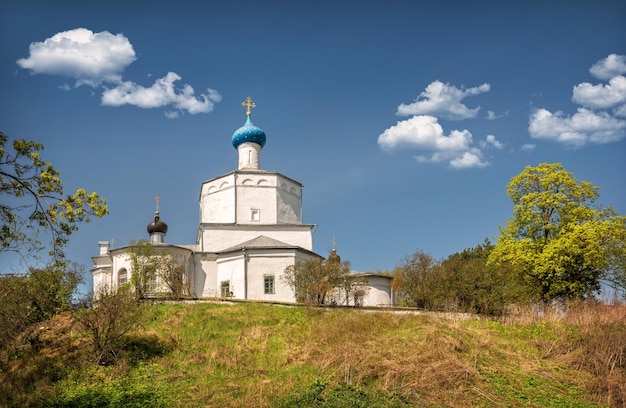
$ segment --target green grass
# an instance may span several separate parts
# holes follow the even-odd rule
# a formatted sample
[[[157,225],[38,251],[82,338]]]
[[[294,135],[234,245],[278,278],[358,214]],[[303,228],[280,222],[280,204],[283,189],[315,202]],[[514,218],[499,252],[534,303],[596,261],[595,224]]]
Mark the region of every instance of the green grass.
[[[506,406],[553,407],[594,407],[615,405],[591,386],[601,380],[598,374],[584,368],[574,369],[571,363],[580,326],[565,322],[550,321],[509,324],[488,320],[458,321],[426,316],[349,310],[328,310],[254,304],[147,304],[141,328],[133,332],[116,365],[105,367],[90,361],[89,342],[67,314],[50,321],[42,337],[44,346],[37,352],[25,347],[3,366],[0,375],[0,406],[78,407],[400,407],[415,406],[432,407]]]

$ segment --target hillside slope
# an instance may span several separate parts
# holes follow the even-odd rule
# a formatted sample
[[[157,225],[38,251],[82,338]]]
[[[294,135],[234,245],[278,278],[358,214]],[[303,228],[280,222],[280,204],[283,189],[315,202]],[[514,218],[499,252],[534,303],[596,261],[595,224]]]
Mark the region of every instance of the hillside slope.
[[[625,403],[626,308],[622,306],[577,313],[578,321],[546,318],[504,322],[485,320],[458,320],[416,315],[348,310],[329,310],[256,304],[147,304],[143,320],[119,354],[118,363],[109,367],[97,366],[90,357],[89,340],[68,313],[39,326],[29,338],[38,340],[26,343],[3,365],[0,376],[0,406],[95,407],[134,406],[149,407],[301,407],[406,407],[534,406],[571,407],[619,406]],[[595,317],[583,320],[585,313],[594,313]]]

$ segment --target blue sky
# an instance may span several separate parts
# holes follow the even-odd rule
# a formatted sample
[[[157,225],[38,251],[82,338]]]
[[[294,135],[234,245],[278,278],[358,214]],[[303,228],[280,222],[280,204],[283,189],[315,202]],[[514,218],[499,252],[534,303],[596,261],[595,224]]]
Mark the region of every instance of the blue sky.
[[[242,101],[250,95],[257,105],[251,119],[267,133],[267,143],[261,153],[261,168],[282,173],[304,184],[303,221],[317,225],[313,249],[326,256],[335,236],[339,253],[359,271],[390,270],[418,248],[440,259],[493,238],[512,213],[512,204],[505,194],[506,183],[527,165],[559,161],[578,178],[600,186],[600,203],[626,215],[626,4],[622,1],[383,1],[243,2],[152,2],[4,1],[0,4],[0,130],[12,137],[36,140],[46,145],[43,157],[59,169],[68,193],[82,186],[107,198],[110,215],[83,226],[72,237],[66,254],[89,269],[98,241],[115,239],[115,247],[147,237],[146,227],[155,210],[154,196],[159,195],[162,218],[169,224],[167,243],[194,244],[198,221],[198,196],[201,182],[237,168],[237,154],[230,141],[233,132],[246,121]],[[15,268],[15,259],[0,253],[3,272]]]

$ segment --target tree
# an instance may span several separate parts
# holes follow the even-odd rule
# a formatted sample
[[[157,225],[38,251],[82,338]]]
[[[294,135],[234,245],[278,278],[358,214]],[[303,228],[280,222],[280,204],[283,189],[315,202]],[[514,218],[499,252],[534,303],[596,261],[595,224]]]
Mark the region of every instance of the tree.
[[[328,295],[327,303],[342,304],[349,306],[352,300],[353,305],[358,307],[363,305],[363,301],[369,290],[366,278],[360,274],[352,274],[350,269],[351,265],[349,261],[343,261],[333,248],[327,260],[323,263],[323,267],[327,276],[332,277],[327,280],[333,282],[334,286]]]
[[[73,263],[66,267],[52,265],[41,269],[37,268],[31,268],[27,277],[27,298],[31,313],[35,320],[39,321],[47,319],[62,311],[68,310],[71,305],[73,296],[79,283],[81,283],[85,272],[84,266]]]
[[[363,284],[361,280],[353,278],[350,273],[350,264],[347,260],[342,262],[334,250],[327,260],[319,259],[309,259],[305,261],[300,261],[286,268],[281,279],[286,284],[291,287],[296,297],[296,302],[305,303],[311,305],[322,305],[332,303],[338,303],[339,294],[346,294],[346,302],[350,299]]]
[[[451,255],[442,262],[437,274],[439,278],[434,280],[435,287],[431,291],[444,294],[444,304],[453,305],[459,310],[475,313],[499,315],[507,311],[511,304],[529,300],[531,296],[528,286],[521,280],[518,268],[508,265],[486,265],[489,255],[494,247],[487,238],[484,243]]]
[[[434,259],[431,255],[419,250],[418,250],[410,256],[404,258],[400,265],[394,269],[392,287],[397,295],[397,300],[399,305],[431,309],[437,308],[443,301],[443,297],[437,295],[432,289],[436,287],[437,273],[440,263]]]
[[[42,249],[39,239],[40,229],[50,234],[50,247],[49,254],[56,260],[61,262],[64,258],[63,249],[72,233],[78,229],[77,223],[89,222],[92,216],[101,217],[108,213],[105,199],[94,192],[89,193],[84,189],[79,189],[72,195],[64,196],[63,187],[59,173],[51,164],[41,159],[40,152],[43,148],[42,144],[22,139],[13,140],[10,148],[6,146],[9,140],[8,136],[0,132],[0,210],[0,251],[14,251],[22,255],[31,254]]]
[[[189,285],[185,273],[186,269],[184,264],[175,262],[174,258],[169,254],[165,253],[159,248],[144,240],[141,240],[135,243],[131,243],[130,255],[132,274],[130,280],[137,298],[142,299],[151,296],[157,295],[174,298],[181,298],[189,295]]]
[[[559,163],[543,163],[535,167],[528,166],[518,175],[512,178],[507,187],[507,194],[514,203],[513,216],[507,223],[506,227],[499,230],[501,234],[494,249],[489,257],[489,263],[498,265],[509,264],[519,267],[544,301],[560,298],[582,298],[598,290],[602,279],[610,279],[613,283],[624,279],[624,260],[626,256],[626,217],[618,215],[612,208],[593,207],[593,203],[598,197],[598,188],[589,182],[578,180]]]
[[[528,299],[529,295],[527,287],[519,277],[519,273],[515,267],[507,265],[499,266],[486,264],[493,245],[486,239],[483,244],[451,255],[443,261],[437,261],[430,255],[418,249],[411,257],[406,257],[394,271],[393,287],[397,294],[399,304],[407,306],[423,308],[431,310],[452,309],[459,311],[487,314],[502,314],[511,303]]]

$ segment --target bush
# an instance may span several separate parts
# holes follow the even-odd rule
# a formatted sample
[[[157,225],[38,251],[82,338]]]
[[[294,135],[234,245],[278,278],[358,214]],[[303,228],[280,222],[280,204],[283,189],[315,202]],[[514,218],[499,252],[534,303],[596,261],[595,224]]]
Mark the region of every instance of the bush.
[[[108,365],[115,363],[118,353],[124,349],[127,341],[126,334],[140,324],[142,310],[141,305],[134,295],[129,285],[124,285],[117,292],[113,293],[107,291],[102,292],[92,308],[85,308],[78,310],[74,315],[91,337],[95,358],[99,365]]]
[[[70,308],[73,295],[77,286],[81,281],[83,266],[72,264],[68,266],[62,265],[48,266],[44,268],[32,268],[24,275],[12,275],[0,277],[0,340],[0,348],[3,352],[0,358],[0,362],[5,362],[18,336],[28,330],[34,324],[48,319],[61,312]],[[23,337],[32,344],[33,349],[37,349],[37,337]]]

